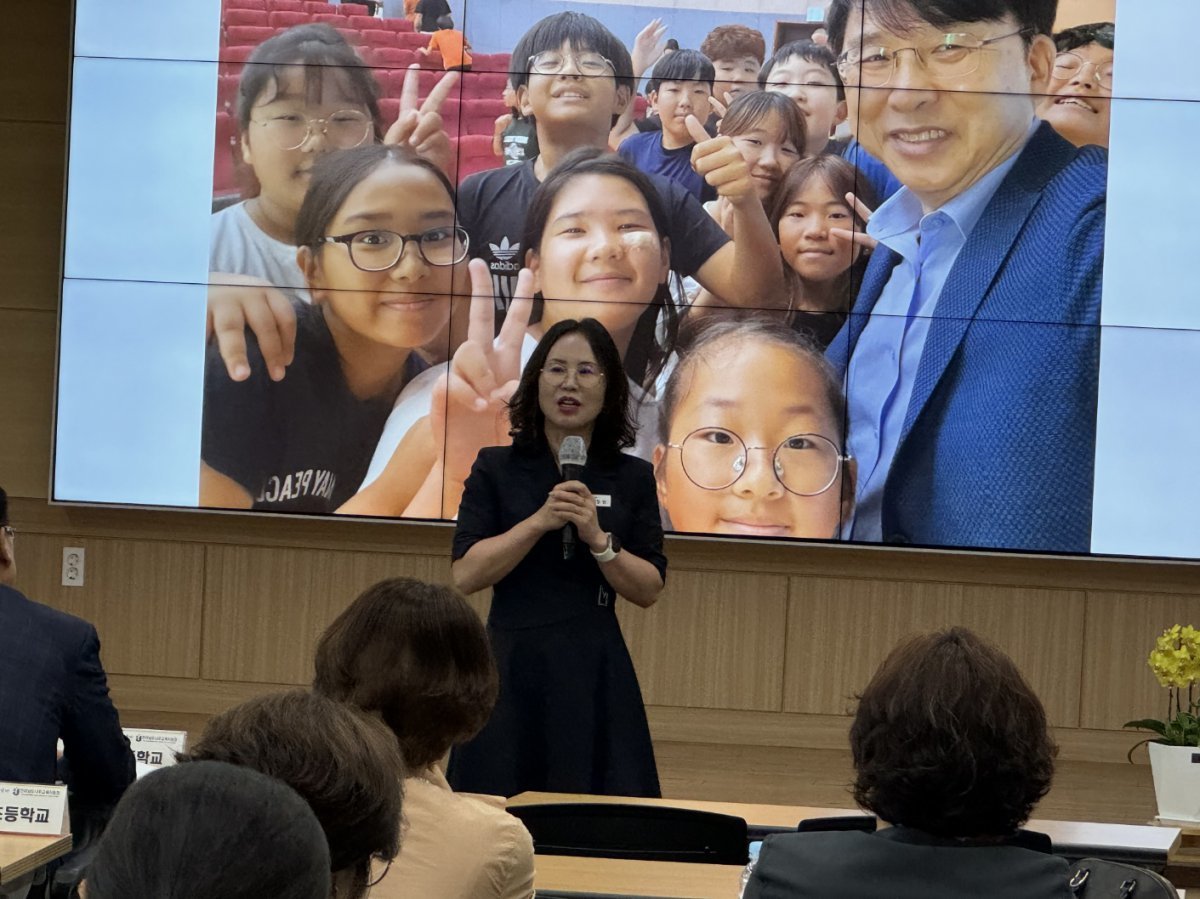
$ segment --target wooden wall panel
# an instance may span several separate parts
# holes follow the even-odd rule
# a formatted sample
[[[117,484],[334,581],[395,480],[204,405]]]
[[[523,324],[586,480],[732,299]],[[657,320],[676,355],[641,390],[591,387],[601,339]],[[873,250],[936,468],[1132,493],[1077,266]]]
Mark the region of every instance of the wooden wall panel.
[[[5,23],[10,39],[5,42],[4,65],[0,67],[0,119],[36,122],[64,122],[66,115],[67,86],[70,56],[70,28],[72,3],[55,0],[27,9],[16,3],[5,3]]]
[[[52,123],[0,121],[0,222],[5,223],[3,239],[0,243],[0,271],[4,272],[3,284],[0,288],[0,307],[55,310],[58,304],[60,267],[59,252],[61,238],[66,126]]]
[[[66,536],[58,537],[17,533],[18,586],[32,598],[93,622],[101,637],[104,664],[108,672],[192,679],[200,674],[201,616],[204,546],[164,541],[109,540]],[[82,546],[86,551],[85,582],[82,587],[61,587],[61,562],[63,546]]]
[[[362,590],[385,577],[408,576],[445,583],[449,578],[449,561],[446,557],[220,546],[208,549],[204,618],[203,676],[208,679],[305,685],[311,681],[313,648],[321,632]]]
[[[1147,664],[1148,655],[1161,631],[1175,624],[1200,625],[1200,595],[1176,596],[1090,592],[1087,597],[1087,617],[1085,633],[1081,727],[1117,730],[1128,720],[1165,715],[1167,697],[1165,689],[1159,686]]]
[[[55,355],[55,317],[53,313],[0,308],[0,457],[0,484],[13,496],[46,497],[49,480]]]
[[[1052,724],[1078,726],[1085,594],[1078,591],[1056,591],[961,585],[818,578],[792,578],[790,589],[784,711],[797,713],[835,715],[849,712],[853,695],[862,689],[890,649],[905,636],[958,624],[970,627],[999,645],[1012,656],[1045,705]]]
[[[644,611],[623,600],[617,610],[635,663],[646,702],[659,705],[779,711],[782,699],[782,668],[786,627],[786,577],[732,573],[721,574],[671,571],[665,593],[653,607]]]

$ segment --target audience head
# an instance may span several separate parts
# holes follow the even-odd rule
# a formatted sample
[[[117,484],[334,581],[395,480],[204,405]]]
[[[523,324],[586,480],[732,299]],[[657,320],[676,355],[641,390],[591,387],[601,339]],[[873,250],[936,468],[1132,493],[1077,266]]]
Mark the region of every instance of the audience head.
[[[330,894],[330,859],[325,837],[311,809],[298,794],[279,780],[249,769],[212,761],[161,768],[138,781],[126,791],[107,825],[87,874],[86,899],[214,899],[262,899],[326,899]]]
[[[519,39],[511,55],[511,78],[522,114],[531,115],[542,125],[587,127],[607,131],[632,99],[635,88],[631,57],[627,48],[608,28],[595,18],[575,11],[566,11],[542,18]],[[576,97],[565,103],[560,96],[563,79],[582,79],[589,87],[583,103]]]
[[[521,379],[510,403],[509,414],[515,445],[528,449],[543,444],[549,423],[569,430],[555,410],[556,394],[567,379],[558,382],[545,370],[552,364],[575,370],[576,396],[581,407],[572,419],[585,422],[592,417],[589,457],[611,458],[618,450],[632,446],[635,441],[636,426],[630,415],[628,386],[615,343],[603,325],[593,318],[562,320],[547,329],[524,368]],[[579,366],[586,363],[599,369],[599,377],[589,382],[580,381]]]
[[[325,23],[298,25],[266,40],[249,55],[239,83],[236,110],[239,127],[241,159],[255,176],[244,193],[261,197],[283,213],[294,216],[299,209],[308,183],[304,173],[310,169],[313,159],[330,152],[382,139],[378,100],[378,88],[371,71],[339,32]]]
[[[846,86],[849,119],[862,146],[914,193],[926,212],[942,207],[1018,151],[1027,137],[1034,110],[1034,97],[1046,93],[1056,50],[1050,36],[1058,0],[832,0],[827,19],[831,45],[838,54],[839,73]],[[955,52],[931,55],[931,49],[946,46],[946,34],[954,34]]]
[[[671,296],[669,222],[660,194],[649,177],[623,158],[594,148],[579,148],[567,154],[538,188],[527,212],[523,241],[537,299],[533,317],[545,328],[560,320],[595,318],[616,342],[628,377],[647,386],[661,370],[674,345],[680,314]],[[595,280],[598,249],[602,255],[599,264],[613,268],[626,277]]]
[[[750,167],[760,200],[765,204],[773,194],[783,176],[797,161],[803,153],[806,142],[806,130],[805,121],[796,104],[782,94],[761,91],[739,95],[730,106],[720,124],[720,133],[731,138]]]
[[[1039,115],[1053,126],[1057,132],[1077,146],[1089,145],[1108,146],[1110,124],[1115,30],[1112,22],[1101,22],[1067,29],[1055,35],[1057,51],[1048,95],[1039,107]]]
[[[379,714],[398,739],[406,763],[412,771],[427,768],[441,758],[452,745],[469,739],[481,729],[494,707],[498,686],[497,673],[484,627],[478,615],[455,589],[407,578],[393,578],[371,586],[332,622],[317,644],[314,689],[327,696]]]
[[[680,47],[678,42],[675,38],[671,38],[666,41],[663,52],[666,55],[679,51]]]
[[[449,30],[454,28],[454,22],[452,16],[447,14],[440,16],[436,19],[436,24],[439,29],[444,30]]]
[[[1055,751],[1042,704],[1008,656],[967,629],[959,627],[906,640],[889,654],[861,694],[849,737],[857,775],[853,793],[859,804],[886,821],[950,838],[996,838],[1012,835],[1050,788]]]
[[[9,522],[7,493],[0,487],[0,585],[10,585],[14,583],[16,570],[15,555],[15,534]]]
[[[731,24],[716,27],[706,36],[699,49],[702,54],[712,61],[715,71],[714,95],[722,104],[728,104],[740,94],[757,90],[757,75],[765,57],[766,49],[765,40],[759,31],[740,24]]]
[[[403,765],[395,736],[378,720],[355,712],[332,699],[302,690],[255,698],[211,719],[200,739],[183,758],[192,761],[215,760],[248,767],[284,782],[306,800],[326,834],[337,899],[360,899],[368,889],[372,859],[390,862],[399,851]]]
[[[846,119],[847,113],[844,88],[836,66],[836,57],[828,46],[805,40],[791,42],[781,47],[763,67],[758,76],[760,85],[765,91],[781,93],[795,103],[804,117],[808,136],[805,155],[816,155],[822,152],[838,126]]]
[[[659,499],[671,527],[679,531],[747,536],[831,539],[853,509],[855,467],[842,451],[844,399],[839,378],[817,345],[784,323],[766,317],[741,317],[704,323],[685,349],[665,388],[658,445],[653,455]]]

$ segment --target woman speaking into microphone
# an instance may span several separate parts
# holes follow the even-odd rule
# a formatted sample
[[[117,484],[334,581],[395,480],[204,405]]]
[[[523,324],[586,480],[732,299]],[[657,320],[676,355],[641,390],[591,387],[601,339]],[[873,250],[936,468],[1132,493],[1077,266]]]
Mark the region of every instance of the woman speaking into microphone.
[[[614,612],[618,594],[643,608],[653,604],[664,585],[666,561],[653,472],[650,464],[621,451],[634,444],[635,426],[629,410],[627,381],[613,338],[596,320],[560,320],[546,331],[526,366],[509,407],[513,445],[481,449],[466,482],[453,543],[453,580],[465,594],[494,587],[488,629],[499,671],[501,695],[485,729],[452,754],[448,776],[455,790],[510,796],[526,790],[644,796],[661,794],[640,688]]]

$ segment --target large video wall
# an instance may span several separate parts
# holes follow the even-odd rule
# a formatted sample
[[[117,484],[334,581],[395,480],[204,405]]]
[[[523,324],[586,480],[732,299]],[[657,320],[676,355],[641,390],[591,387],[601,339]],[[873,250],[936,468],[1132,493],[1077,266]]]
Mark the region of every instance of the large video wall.
[[[611,332],[625,368],[636,453],[654,465],[664,525],[673,532],[729,538],[839,541],[1200,559],[1200,478],[1189,463],[1199,452],[1200,315],[1188,275],[1194,237],[1193,135],[1200,135],[1200,82],[1186,43],[1200,17],[1184,0],[1115,4],[1115,60],[1096,60],[1094,43],[1064,51],[1002,19],[949,30],[853,9],[834,50],[849,51],[840,68],[793,55],[762,77],[769,89],[795,102],[799,115],[746,99],[758,82],[737,84],[719,59],[714,86],[695,74],[646,83],[671,67],[665,39],[695,51],[716,27],[741,24],[763,33],[769,61],[778,35],[809,33],[824,16],[821,4],[712,0],[683,8],[622,3],[576,3],[651,69],[626,82],[600,28],[589,47],[535,46],[529,61],[511,56],[524,31],[563,6],[528,0],[451,0],[452,31],[467,39],[470,70],[448,74],[457,45],[396,1],[366,6],[291,0],[76,0],[54,488],[55,501],[452,521],[474,454],[509,437],[506,404],[542,334],[561,319],[595,317]],[[676,184],[647,191],[617,174],[583,174],[538,197],[539,166],[519,164],[532,133],[554,159],[575,145],[616,143],[624,128],[626,158],[677,166]],[[587,370],[541,371],[587,398]],[[1107,133],[1108,149],[1071,146],[1066,136]],[[400,142],[433,166],[380,149]]]

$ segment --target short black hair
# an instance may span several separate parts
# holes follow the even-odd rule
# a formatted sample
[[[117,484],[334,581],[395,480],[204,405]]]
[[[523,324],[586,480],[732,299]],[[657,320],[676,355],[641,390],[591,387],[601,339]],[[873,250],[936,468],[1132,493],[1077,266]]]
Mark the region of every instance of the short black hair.
[[[4,489],[0,486],[0,526],[5,526],[9,524],[8,509],[8,499],[7,494]]]
[[[625,45],[599,20],[580,12],[564,11],[544,18],[533,25],[518,41],[511,54],[510,79],[515,90],[528,83],[529,59],[548,50],[559,50],[565,42],[577,51],[586,50],[601,54],[612,63],[617,89],[625,88],[631,98],[635,87],[631,56]]]
[[[326,840],[313,812],[296,792],[278,780],[250,769],[211,760],[159,769],[133,784],[122,797],[105,829],[87,873],[88,899],[126,899],[133,896],[170,896],[174,899],[256,899],[265,895],[285,899],[327,899],[330,892],[330,863]]]
[[[448,14],[440,16],[436,20],[436,24],[439,29],[445,30],[454,29],[454,22],[452,16]]]
[[[789,42],[780,47],[762,67],[758,75],[759,86],[765,90],[769,83],[769,77],[774,68],[782,64],[792,57],[797,56],[806,61],[826,67],[830,71],[837,89],[837,97],[839,101],[845,99],[845,88],[837,68],[837,57],[828,45],[819,44],[807,39]]]
[[[1101,22],[1081,25],[1066,29],[1057,33],[1053,36],[1058,52],[1066,52],[1095,43],[1107,49],[1114,49],[1115,43],[1115,25],[1111,22]]]
[[[377,712],[398,738],[406,763],[413,769],[425,769],[440,759],[452,745],[469,739],[481,729],[492,712],[498,692],[498,675],[487,636],[480,617],[456,589],[409,578],[395,578],[382,581],[367,589],[329,625],[316,646],[314,690],[322,694],[370,712]]]
[[[1015,832],[1050,788],[1056,751],[1042,704],[1008,655],[963,627],[955,627],[941,632],[917,636],[899,645],[886,658],[862,693],[849,735],[856,776],[854,796],[857,803],[891,824],[911,827],[946,838],[1007,837]]]
[[[630,410],[628,384],[617,348],[611,336],[601,323],[589,317],[579,320],[569,319],[558,322],[549,328],[537,345],[523,372],[509,405],[509,412],[514,446],[525,452],[531,452],[544,442],[545,417],[539,403],[539,378],[550,352],[560,338],[573,333],[583,334],[605,376],[605,394],[601,410],[594,424],[590,446],[590,454],[610,463],[620,450],[635,445],[636,429]]]
[[[715,78],[715,69],[711,60],[697,50],[680,50],[660,58],[654,66],[652,75],[647,84],[647,93],[656,92],[662,83],[670,81],[674,82],[697,81],[707,83],[711,92]],[[702,120],[708,117],[704,114]]]
[[[959,22],[997,21],[1011,15],[1024,32],[1027,44],[1037,34],[1051,35],[1059,0],[832,0],[826,18],[829,42],[837,54],[843,52],[848,21],[851,10],[858,9],[864,17],[869,12],[886,28],[901,33],[914,24],[923,22],[941,28]]]
[[[341,34],[327,23],[297,25],[269,38],[255,48],[246,61],[238,86],[236,111],[240,131],[245,132],[249,127],[252,109],[273,82],[277,87],[285,69],[299,65],[303,67],[306,91],[319,97],[326,73],[333,72],[340,78],[348,96],[355,98],[365,106],[374,123],[376,140],[382,140],[382,128],[378,103],[379,89],[371,70]]]

